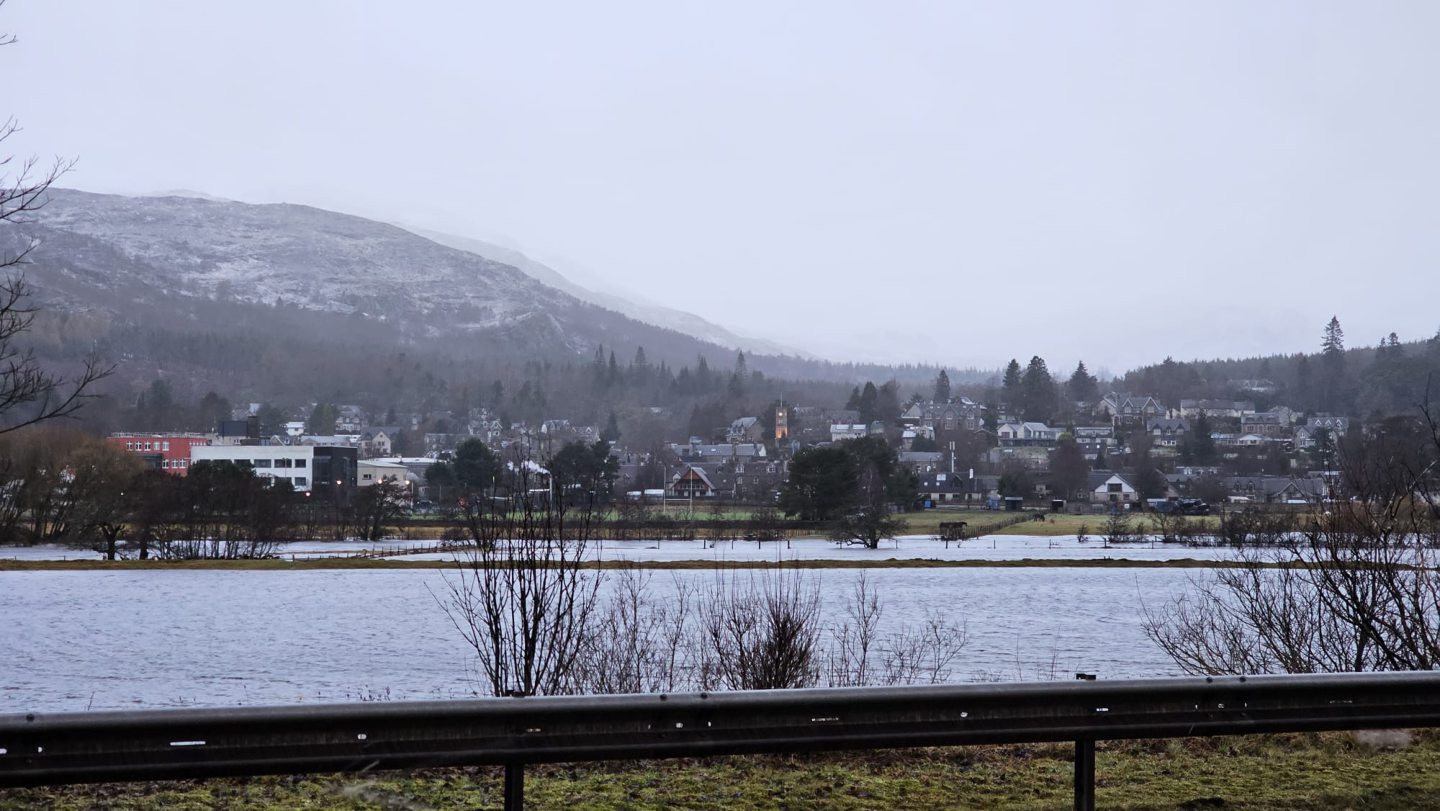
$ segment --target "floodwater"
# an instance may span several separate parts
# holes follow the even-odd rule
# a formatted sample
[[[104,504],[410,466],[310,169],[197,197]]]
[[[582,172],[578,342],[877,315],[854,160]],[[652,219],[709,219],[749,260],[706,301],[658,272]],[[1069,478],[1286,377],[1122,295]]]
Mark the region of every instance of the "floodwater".
[[[996,535],[946,544],[926,534],[883,541],[877,550],[820,539],[803,539],[761,543],[738,541],[596,541],[588,544],[587,557],[609,560],[658,561],[743,561],[806,560],[881,561],[892,559],[981,560],[985,561],[1109,559],[1140,560],[1229,560],[1236,555],[1230,547],[1167,544],[1154,540],[1111,546],[1092,536],[1082,543],[1076,536]],[[316,541],[280,543],[274,553],[283,559],[343,556],[366,550],[399,550],[434,547],[436,540],[370,542],[351,540],[334,542]],[[97,560],[101,556],[93,551],[52,545],[28,547],[0,547],[0,559],[41,560]],[[456,557],[449,553],[396,555],[408,560],[448,560]]]
[[[0,641],[0,713],[140,707],[203,706],[467,697],[478,690],[472,655],[437,602],[448,573],[440,570],[178,571],[0,571],[0,615],[6,622]],[[965,624],[969,640],[954,669],[952,681],[1072,678],[1076,670],[1116,678],[1181,675],[1144,635],[1141,625],[1144,605],[1157,606],[1207,574],[1193,570],[1116,568],[1034,568],[869,569],[864,574],[882,601],[881,634],[921,622],[929,610]],[[804,573],[817,579],[826,618],[840,617],[861,570],[835,569]],[[649,587],[658,600],[675,592],[677,583],[714,584],[714,571],[652,572]],[[1049,538],[1036,551],[1050,551]]]

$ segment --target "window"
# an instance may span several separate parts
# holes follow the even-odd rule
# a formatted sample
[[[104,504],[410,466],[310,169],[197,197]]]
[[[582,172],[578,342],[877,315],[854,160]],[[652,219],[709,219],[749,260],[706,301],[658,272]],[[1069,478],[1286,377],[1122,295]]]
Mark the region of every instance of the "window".
[[[294,465],[295,468],[307,468],[307,461],[304,459],[296,459]]]
[[[279,468],[291,468],[294,461],[289,458],[279,458],[274,460],[274,467]]]
[[[170,441],[164,441],[161,443],[162,447],[162,451],[167,452],[170,450]]]
[[[135,450],[135,443],[132,441],[126,441],[126,450],[131,451]]]
[[[307,479],[304,477],[295,477],[293,481],[295,486],[299,487],[303,487],[307,486]]]
[[[256,468],[271,468],[271,459],[255,459],[253,466]]]

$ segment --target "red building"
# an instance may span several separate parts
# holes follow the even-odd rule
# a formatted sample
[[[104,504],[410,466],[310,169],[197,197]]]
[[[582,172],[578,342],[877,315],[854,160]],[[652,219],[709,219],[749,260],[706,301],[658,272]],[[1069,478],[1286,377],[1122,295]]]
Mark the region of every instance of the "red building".
[[[190,465],[192,447],[211,445],[210,437],[197,434],[114,434],[105,440],[113,446],[141,456],[149,468],[161,470],[174,475],[185,476]]]

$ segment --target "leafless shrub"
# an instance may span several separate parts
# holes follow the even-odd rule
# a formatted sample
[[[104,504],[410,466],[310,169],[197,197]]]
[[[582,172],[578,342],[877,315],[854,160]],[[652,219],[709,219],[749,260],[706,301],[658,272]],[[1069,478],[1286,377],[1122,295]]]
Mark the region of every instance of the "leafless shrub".
[[[879,596],[870,585],[866,573],[862,570],[858,576],[849,601],[845,605],[844,616],[832,632],[832,646],[827,665],[828,684],[835,687],[862,686],[874,683],[876,666],[874,659],[879,643],[877,635],[882,612]]]
[[[1103,532],[1103,538],[1106,544],[1115,544],[1128,543],[1134,541],[1136,537],[1132,524],[1130,515],[1122,510],[1116,509],[1107,517]]]
[[[746,690],[812,687],[820,676],[820,604],[818,582],[796,570],[758,578],[748,571],[745,576],[720,574],[712,588],[701,594],[699,608],[700,666],[699,679],[702,689]]]
[[[651,573],[627,567],[610,579],[613,587],[592,625],[592,632],[585,635],[574,679],[574,693],[618,693],[668,692],[687,688],[695,665],[691,624],[694,598],[693,586],[676,579],[674,596],[664,601],[654,600],[649,589]]]
[[[1381,430],[1370,436],[1349,439],[1340,450],[1345,499],[1314,510],[1301,524],[1307,528],[1294,532],[1291,522],[1244,511],[1228,517],[1221,531],[1228,543],[1261,543],[1266,548],[1242,553],[1239,567],[1219,570],[1165,607],[1146,613],[1145,632],[1187,672],[1207,674],[1435,669],[1440,666],[1440,567],[1435,544],[1436,460],[1440,458],[1440,430],[1428,409],[1422,409],[1424,432],[1403,426],[1403,443]]]
[[[882,638],[878,634],[883,609],[879,596],[862,570],[844,609],[844,615],[832,630],[832,642],[827,659],[826,674],[830,686],[857,686],[929,683],[941,683],[949,680],[953,663],[962,652],[967,640],[964,623],[955,623],[932,610],[918,626],[905,626]]]
[[[952,665],[962,652],[968,640],[967,630],[963,622],[957,623],[932,610],[928,611],[923,621],[917,627],[906,626],[889,636],[883,648],[882,684],[914,684],[918,683],[939,684],[949,681],[952,674]]]

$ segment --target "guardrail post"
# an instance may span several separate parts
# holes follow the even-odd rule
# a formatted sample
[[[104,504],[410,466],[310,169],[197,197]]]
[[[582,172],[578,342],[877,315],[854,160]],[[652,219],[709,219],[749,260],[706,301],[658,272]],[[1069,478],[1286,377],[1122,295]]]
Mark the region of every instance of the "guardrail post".
[[[522,811],[524,803],[524,763],[506,763],[504,777],[504,811]]]
[[[1074,811],[1095,811],[1095,784],[1094,780],[1095,744],[1094,739],[1077,739],[1075,745],[1074,768]]]

